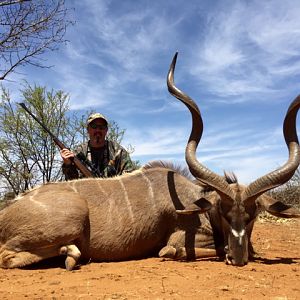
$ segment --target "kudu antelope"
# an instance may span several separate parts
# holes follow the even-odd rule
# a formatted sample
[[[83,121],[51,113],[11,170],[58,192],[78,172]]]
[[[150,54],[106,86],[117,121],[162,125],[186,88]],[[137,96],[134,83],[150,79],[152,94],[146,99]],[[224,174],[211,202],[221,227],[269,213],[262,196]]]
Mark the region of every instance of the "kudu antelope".
[[[290,178],[299,165],[300,153],[296,131],[296,117],[300,104],[300,97],[293,101],[288,110],[284,123],[284,136],[289,149],[289,158],[286,164],[278,169],[256,180],[247,187],[238,184],[233,176],[219,176],[202,165],[196,158],[195,153],[202,134],[203,125],[199,109],[192,99],[174,86],[174,71],[177,53],[170,67],[167,83],[170,93],[180,100],[190,110],[192,117],[192,129],[186,149],[186,161],[196,181],[192,180],[165,164],[157,162],[151,163],[132,173],[109,179],[84,179],[65,182],[47,184],[27,192],[11,205],[0,212],[0,266],[4,268],[22,267],[39,261],[43,259],[60,255],[67,255],[65,262],[67,270],[72,270],[80,258],[95,261],[118,261],[157,255],[161,257],[177,259],[191,259],[215,256],[225,257],[226,261],[239,266],[246,264],[253,253],[250,239],[254,221],[261,206],[270,213],[282,217],[300,217],[299,212],[267,196],[264,192],[282,184]]]

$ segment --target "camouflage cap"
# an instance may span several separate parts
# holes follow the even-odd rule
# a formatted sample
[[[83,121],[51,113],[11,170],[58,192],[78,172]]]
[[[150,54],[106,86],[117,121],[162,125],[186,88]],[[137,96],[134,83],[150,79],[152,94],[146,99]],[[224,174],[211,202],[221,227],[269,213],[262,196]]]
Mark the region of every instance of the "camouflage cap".
[[[93,121],[97,119],[103,119],[106,123],[107,125],[108,123],[108,122],[105,116],[99,113],[94,113],[90,115],[87,120],[87,125],[88,125]]]

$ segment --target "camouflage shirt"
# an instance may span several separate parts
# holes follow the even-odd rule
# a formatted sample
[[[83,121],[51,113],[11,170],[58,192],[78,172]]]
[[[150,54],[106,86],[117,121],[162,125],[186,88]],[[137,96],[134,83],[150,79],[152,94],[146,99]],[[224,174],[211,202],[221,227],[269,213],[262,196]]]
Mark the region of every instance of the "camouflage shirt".
[[[89,142],[84,143],[78,146],[74,151],[74,152],[78,159],[80,159],[96,177],[110,177],[120,175],[124,172],[131,172],[133,169],[133,164],[127,151],[120,145],[116,142],[108,140],[106,140],[103,148],[97,149],[90,146]],[[63,163],[62,169],[65,176],[66,180],[78,179],[84,177],[78,170],[74,164],[67,165]]]

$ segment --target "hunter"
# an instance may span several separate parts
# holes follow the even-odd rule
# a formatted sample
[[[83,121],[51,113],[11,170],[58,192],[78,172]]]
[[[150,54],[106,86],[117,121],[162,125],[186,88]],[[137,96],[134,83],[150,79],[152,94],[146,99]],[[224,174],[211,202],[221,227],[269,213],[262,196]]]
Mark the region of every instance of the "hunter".
[[[74,152],[66,148],[62,149],[60,152],[63,162],[62,169],[66,180],[78,179],[83,177],[74,164],[72,158],[76,155],[91,171],[95,177],[111,177],[120,175],[124,172],[131,172],[134,168],[129,153],[120,145],[117,142],[107,139],[108,126],[108,122],[105,116],[99,113],[94,113],[89,116],[87,120],[87,131],[90,139],[87,142],[80,145],[74,150]]]

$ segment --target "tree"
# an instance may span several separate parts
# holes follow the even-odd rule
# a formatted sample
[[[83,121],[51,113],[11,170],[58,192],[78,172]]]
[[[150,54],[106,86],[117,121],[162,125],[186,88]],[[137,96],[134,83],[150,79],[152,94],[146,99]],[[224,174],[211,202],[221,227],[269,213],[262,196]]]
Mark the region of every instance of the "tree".
[[[271,196],[272,196],[278,200],[283,202],[300,208],[300,168],[298,168],[293,176],[288,182],[281,186],[270,192]]]
[[[0,141],[0,175],[2,186],[5,192],[11,192],[18,194],[41,183],[57,180],[61,177],[60,160],[57,155],[59,151],[49,136],[40,126],[35,120],[31,119],[23,109],[19,106],[15,107],[10,98],[9,92],[2,88],[2,97],[0,105],[0,128],[1,132]],[[68,107],[68,95],[61,91],[54,92],[54,91],[49,92],[43,87],[32,87],[27,84],[26,88],[22,91],[23,101],[33,112],[57,137],[68,138],[72,131],[67,115]]]
[[[67,17],[68,9],[65,7],[64,0],[7,0],[0,2],[0,80],[4,80],[8,74],[14,72],[17,67],[28,64],[39,67],[46,67],[41,59],[41,55],[47,51],[52,51],[58,49],[59,44],[66,42],[64,38],[67,26],[73,23]]]
[[[46,183],[52,181],[62,180],[62,172],[61,170],[62,160],[59,153],[59,149],[54,143],[48,133],[46,133],[36,121],[30,117],[26,111],[20,106],[12,103],[9,92],[2,87],[2,94],[0,106],[0,196],[16,195],[39,184]],[[91,113],[91,111],[79,116],[76,114],[71,114],[69,110],[69,96],[62,91],[47,91],[45,87],[26,85],[22,92],[22,100],[35,116],[45,124],[48,129],[64,143],[66,147],[72,149],[77,145],[85,141],[87,136],[86,127],[87,116]],[[110,138],[121,143],[125,130],[120,129],[117,123],[113,121],[109,124]],[[134,162],[136,167],[140,166],[138,162]]]

